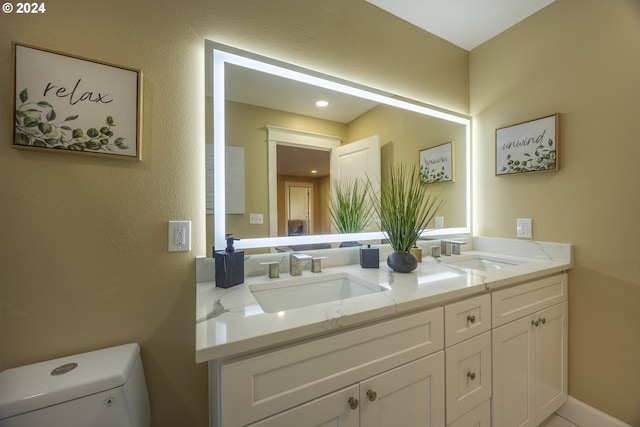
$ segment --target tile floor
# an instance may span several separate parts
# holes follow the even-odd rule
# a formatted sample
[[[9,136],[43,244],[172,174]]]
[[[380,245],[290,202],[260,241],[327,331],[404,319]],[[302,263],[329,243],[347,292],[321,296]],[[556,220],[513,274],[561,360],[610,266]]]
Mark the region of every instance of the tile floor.
[[[554,414],[554,415],[550,417],[547,421],[540,426],[541,427],[580,427],[576,425],[559,416]]]

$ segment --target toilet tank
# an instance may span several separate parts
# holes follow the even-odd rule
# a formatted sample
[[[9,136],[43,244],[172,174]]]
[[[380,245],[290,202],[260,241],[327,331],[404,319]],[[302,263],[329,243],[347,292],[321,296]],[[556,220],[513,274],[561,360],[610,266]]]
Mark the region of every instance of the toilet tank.
[[[133,343],[66,357],[7,370],[0,373],[0,427],[150,427],[150,406],[144,373],[140,357],[138,344]]]

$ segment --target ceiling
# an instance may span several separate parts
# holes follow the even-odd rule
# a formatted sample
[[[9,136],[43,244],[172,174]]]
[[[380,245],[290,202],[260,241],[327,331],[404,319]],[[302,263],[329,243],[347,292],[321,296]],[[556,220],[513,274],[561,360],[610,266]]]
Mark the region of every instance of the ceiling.
[[[267,73],[227,63],[225,73],[226,99],[256,106],[289,112],[342,123],[349,123],[362,114],[377,105],[378,103],[361,98],[328,89],[322,86],[316,86]],[[319,100],[326,100],[330,104],[322,109],[314,104]]]
[[[556,0],[366,0],[370,3],[464,49],[469,51],[506,30],[541,9],[554,2]]]

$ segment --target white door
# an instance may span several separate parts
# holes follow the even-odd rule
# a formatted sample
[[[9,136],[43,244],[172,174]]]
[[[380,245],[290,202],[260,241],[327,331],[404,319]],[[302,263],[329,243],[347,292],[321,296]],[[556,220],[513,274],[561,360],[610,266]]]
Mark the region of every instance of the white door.
[[[331,152],[330,173],[331,181],[356,178],[370,181],[373,187],[374,192],[379,193],[380,191],[381,162],[380,157],[380,139],[379,135],[375,135],[332,149]],[[377,231],[377,228],[371,223],[371,227],[364,231]]]
[[[369,379],[360,383],[360,410],[361,426],[372,427],[443,427],[445,406],[444,395],[445,388],[444,381],[444,355],[443,350],[401,366]]]
[[[330,173],[332,179],[349,178],[358,178],[367,179],[367,177],[375,184],[379,184],[380,178],[380,139],[379,134],[331,149],[331,158]]]
[[[285,182],[285,208],[287,219],[288,229],[288,235],[304,235],[313,234],[313,183],[301,182]],[[291,228],[293,224],[296,224],[293,231]]]

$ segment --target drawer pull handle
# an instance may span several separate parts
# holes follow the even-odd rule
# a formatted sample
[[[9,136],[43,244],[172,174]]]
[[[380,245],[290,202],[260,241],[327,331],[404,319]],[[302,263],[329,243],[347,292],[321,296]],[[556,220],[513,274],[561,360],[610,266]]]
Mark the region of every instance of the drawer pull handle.
[[[543,324],[547,323],[546,322],[546,318],[539,318],[539,322]]]
[[[376,392],[372,390],[368,390],[366,394],[367,394],[369,401],[375,401],[377,397],[377,393]]]
[[[475,380],[476,376],[477,375],[473,372],[469,372],[468,371],[467,376],[471,381]]]
[[[353,410],[357,409],[359,404],[359,400],[353,397],[350,397],[348,401],[350,409]]]
[[[473,315],[468,315],[467,317],[467,321],[471,323],[475,323],[476,319],[477,318]]]
[[[540,322],[537,320],[532,320],[532,322],[531,322],[533,326],[538,327]]]

